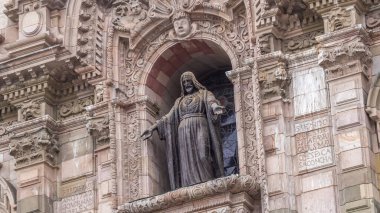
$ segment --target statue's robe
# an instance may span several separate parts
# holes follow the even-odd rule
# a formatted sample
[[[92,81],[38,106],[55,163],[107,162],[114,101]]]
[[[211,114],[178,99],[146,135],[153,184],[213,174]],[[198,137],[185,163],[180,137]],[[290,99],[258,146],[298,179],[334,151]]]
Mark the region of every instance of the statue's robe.
[[[176,100],[174,105],[169,113],[161,118],[157,123],[158,131],[161,140],[166,140],[166,154],[170,185],[172,190],[180,187],[187,186],[206,181],[223,176],[224,172],[223,161],[222,143],[220,135],[219,126],[220,122],[217,115],[214,115],[211,105],[218,102],[212,93],[206,90],[200,90],[198,91],[181,97]]]

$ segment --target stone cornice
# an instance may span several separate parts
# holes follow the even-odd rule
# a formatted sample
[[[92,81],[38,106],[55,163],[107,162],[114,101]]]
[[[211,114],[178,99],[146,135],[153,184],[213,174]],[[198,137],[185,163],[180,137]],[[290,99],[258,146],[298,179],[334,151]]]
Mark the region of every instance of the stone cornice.
[[[189,202],[205,198],[211,196],[227,192],[236,193],[245,192],[252,196],[259,195],[259,184],[255,181],[253,177],[249,176],[232,175],[230,176],[224,177],[187,187],[185,187],[172,191],[168,192],[164,194],[135,201],[119,206],[118,213],[134,213],[151,212],[165,209],[188,202]]]
[[[365,29],[360,23],[359,25],[355,25],[355,26],[332,32],[321,35],[316,37],[316,39],[319,43],[324,44],[330,43],[331,42],[333,43],[340,40],[356,36],[356,37],[360,37],[366,42],[370,42],[370,38],[369,35]]]
[[[7,128],[8,132],[12,132],[15,134],[22,132],[24,132],[35,128],[44,127],[48,128],[54,131],[55,130],[57,130],[58,126],[58,124],[53,118],[48,115],[44,115],[44,116],[27,121],[21,122],[19,122]]]

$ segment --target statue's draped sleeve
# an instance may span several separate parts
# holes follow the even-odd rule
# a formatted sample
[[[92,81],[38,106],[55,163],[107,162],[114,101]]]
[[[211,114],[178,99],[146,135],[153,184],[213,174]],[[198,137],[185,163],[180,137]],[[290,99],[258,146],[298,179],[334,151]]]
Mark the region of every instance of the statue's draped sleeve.
[[[212,152],[214,163],[213,161],[214,169],[214,173],[216,177],[222,177],[224,174],[224,168],[223,155],[222,142],[220,134],[220,117],[219,115],[215,115],[212,108],[212,104],[216,103],[216,104],[220,105],[220,103],[210,91],[204,90],[204,97],[205,101],[207,118],[208,122],[210,139],[211,139]]]
[[[169,113],[161,118],[161,119],[157,121],[157,129],[160,139],[165,141],[166,154],[168,171],[170,184],[171,189],[173,190],[180,187],[179,161],[178,150],[178,140],[177,142],[178,134],[178,127],[179,123],[178,106],[179,100],[177,100],[172,108]]]

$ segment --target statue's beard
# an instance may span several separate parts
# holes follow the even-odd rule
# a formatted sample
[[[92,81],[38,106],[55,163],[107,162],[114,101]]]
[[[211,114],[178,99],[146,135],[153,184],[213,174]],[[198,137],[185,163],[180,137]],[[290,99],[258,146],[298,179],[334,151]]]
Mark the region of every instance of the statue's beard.
[[[185,86],[185,90],[187,94],[189,94],[193,93],[194,89],[194,86],[190,85],[189,86]]]

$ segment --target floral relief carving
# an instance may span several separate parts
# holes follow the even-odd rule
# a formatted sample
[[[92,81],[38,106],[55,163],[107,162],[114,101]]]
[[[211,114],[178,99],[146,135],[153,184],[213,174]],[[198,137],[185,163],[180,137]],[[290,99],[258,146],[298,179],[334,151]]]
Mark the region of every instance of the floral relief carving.
[[[164,19],[171,19],[173,24],[172,39],[182,39],[185,37],[189,37],[189,34],[193,33],[196,29],[195,25],[190,22],[189,13],[195,10],[200,9],[216,10],[224,13],[227,9],[227,5],[231,4],[230,0],[184,0],[186,1],[178,0],[171,0],[155,1],[151,0],[147,3],[139,0],[129,0],[125,1],[121,0],[114,1],[116,19],[113,20],[114,27],[119,30],[124,31],[129,31],[133,39],[143,28],[151,23],[155,20]]]
[[[58,152],[59,152],[57,136],[45,128],[39,128],[39,129],[32,131],[15,135],[10,138],[9,152],[16,160],[16,167],[26,166],[32,163],[38,162],[45,161],[52,165],[55,165]]]
[[[150,19],[147,15],[148,10],[148,6],[144,3],[139,0],[116,0],[113,4],[115,9],[114,10],[117,17],[113,20],[113,24],[114,24],[116,29],[123,31],[129,31],[133,34],[135,34],[142,29],[142,27],[148,23]]]
[[[215,18],[215,16],[203,15],[202,18],[206,20],[213,20],[211,21],[195,21],[192,29],[197,29],[190,34],[193,38],[203,33],[211,34],[212,35],[227,43],[238,57],[240,63],[243,63],[246,57],[250,57],[254,53],[250,49],[250,43],[246,18],[245,10],[238,10],[235,14],[235,19],[231,22],[227,22],[219,18]],[[146,42],[146,46],[138,53],[134,50],[126,48],[122,54],[124,59],[125,87],[125,91],[124,95],[128,98],[133,98],[136,94],[138,82],[146,63],[151,57],[152,55],[156,53],[158,49],[168,42],[174,42],[180,38],[174,35],[172,29],[158,35],[156,34],[151,34],[151,36],[145,39],[151,42]],[[190,39],[186,37],[182,39]]]
[[[319,44],[318,43],[315,38],[315,37],[323,34],[323,30],[317,30],[319,31],[315,31],[308,33],[304,34],[300,36],[295,37],[288,40],[285,40],[283,44],[283,50],[286,52],[295,52],[299,50],[303,50],[303,49],[311,47],[317,44]]]
[[[349,40],[338,42],[340,43],[335,43],[331,45],[326,45],[319,49],[318,61],[320,65],[323,65],[327,63],[334,63],[337,59],[338,57],[342,56],[346,56],[353,57],[357,55],[362,55],[361,60],[368,61],[366,60],[371,60],[372,53],[370,51],[367,45],[362,42],[360,38],[356,37],[356,38]]]
[[[59,106],[59,114],[60,118],[65,118],[78,113],[85,112],[85,108],[93,104],[93,97],[87,97],[87,98],[76,100],[66,103],[63,104]]]
[[[245,137],[246,145],[245,155],[247,156],[245,160],[248,168],[248,173],[256,178],[258,174],[258,161],[256,141],[255,126],[255,121],[253,103],[253,90],[252,79],[244,79],[241,83],[242,104],[243,106],[244,127],[245,131],[244,133]]]
[[[258,194],[259,190],[259,184],[250,176],[246,176],[232,175],[230,176],[224,177],[187,187],[185,187],[172,191],[168,192],[164,194],[127,203],[119,207],[118,213],[133,213],[152,212],[160,210],[169,208],[173,206],[192,201],[208,197],[214,195],[226,192],[236,193],[243,192],[247,192],[249,195],[254,196]]]
[[[141,153],[141,141],[139,135],[139,131],[140,131],[139,127],[138,116],[137,112],[131,112],[126,115],[126,123],[124,131],[126,144],[124,147],[125,151],[125,169],[124,173],[125,177],[124,179],[127,186],[129,186],[125,188],[126,190],[127,200],[130,200],[139,197],[140,192],[139,173],[140,175],[141,165],[140,157]]]
[[[25,102],[23,103],[20,108],[21,114],[24,121],[30,120],[41,116],[41,105],[40,101],[36,100],[31,100],[33,101]]]

